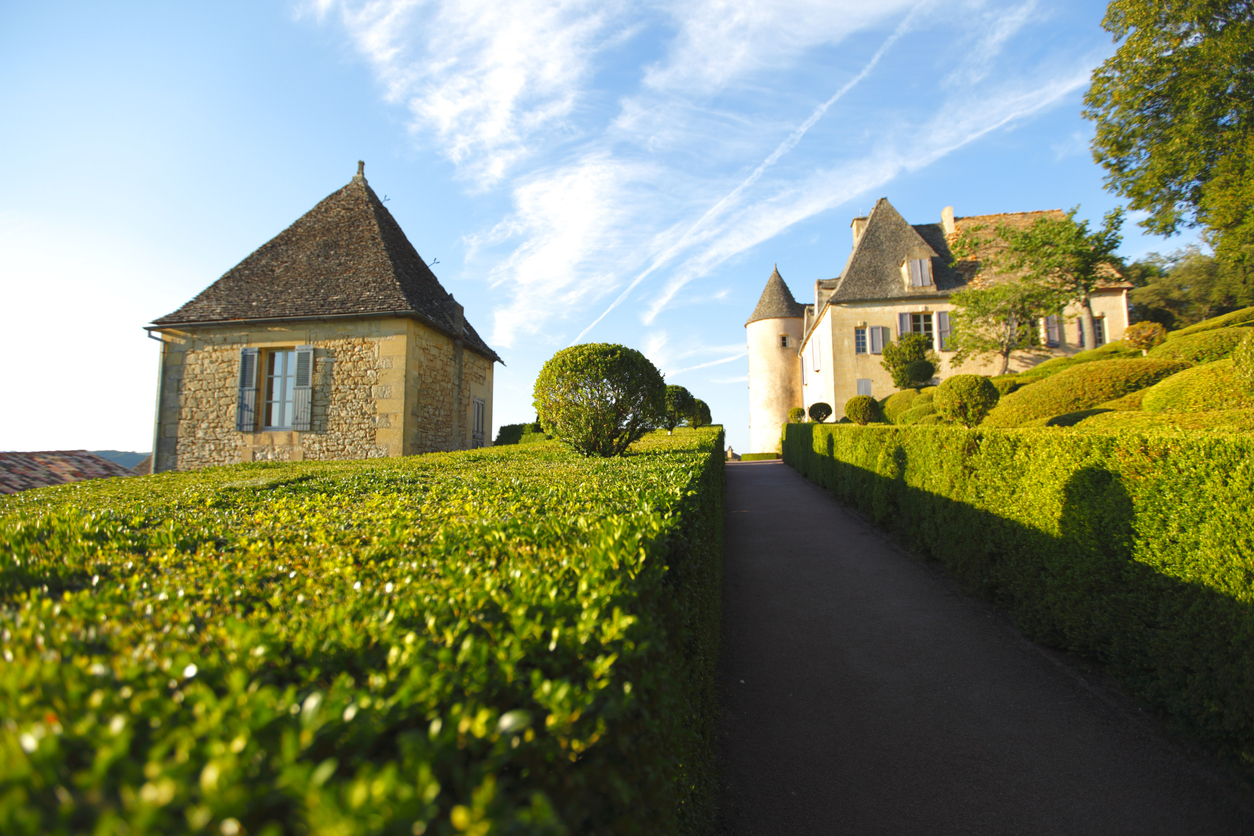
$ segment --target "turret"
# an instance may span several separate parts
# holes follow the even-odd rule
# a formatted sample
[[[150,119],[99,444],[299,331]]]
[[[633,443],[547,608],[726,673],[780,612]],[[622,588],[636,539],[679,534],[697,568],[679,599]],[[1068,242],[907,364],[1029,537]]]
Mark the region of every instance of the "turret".
[[[780,452],[781,431],[790,409],[803,405],[801,365],[798,353],[803,334],[804,306],[796,301],[775,266],[756,307],[746,323],[749,358],[750,427],[750,452]]]

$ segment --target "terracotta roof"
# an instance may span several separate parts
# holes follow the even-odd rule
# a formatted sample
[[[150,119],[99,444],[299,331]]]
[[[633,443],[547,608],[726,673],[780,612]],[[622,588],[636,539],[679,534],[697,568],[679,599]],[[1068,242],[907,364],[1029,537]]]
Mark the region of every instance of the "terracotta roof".
[[[1060,220],[1066,218],[1066,213],[1059,209],[1047,210],[959,217],[954,219],[955,232],[946,239],[951,242],[962,233],[975,228],[981,228],[991,233],[1001,226],[1023,231],[1042,218]],[[973,256],[959,263],[958,268],[968,278],[975,274],[980,260],[995,250],[999,243],[997,239],[985,241]],[[1102,288],[1132,287],[1115,268],[1103,264],[1098,270],[1104,277],[1099,283]],[[1011,278],[1008,274],[983,275],[973,282],[975,287]]]
[[[15,452],[0,452],[0,494],[10,494],[29,489],[67,483],[88,479],[128,476],[132,475],[131,470],[84,450],[69,451]]]
[[[800,318],[804,316],[805,306],[797,302],[780,275],[776,266],[768,280],[755,309],[744,325],[760,320],[776,318]]]
[[[369,186],[360,170],[345,187],[332,194],[174,313],[153,320],[154,327],[202,325],[261,320],[314,319],[390,315],[416,317],[448,335],[463,338],[467,347],[492,360],[501,360],[466,321],[461,334],[455,332],[455,302],[411,244],[385,206]]]

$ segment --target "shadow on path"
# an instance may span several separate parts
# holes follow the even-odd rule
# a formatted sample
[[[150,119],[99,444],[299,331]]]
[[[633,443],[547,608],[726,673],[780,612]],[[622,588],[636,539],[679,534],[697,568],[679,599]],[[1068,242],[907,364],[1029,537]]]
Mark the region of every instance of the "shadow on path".
[[[720,834],[771,834],[1226,834],[1254,833],[1254,808],[1244,787],[1228,774],[1178,751],[1126,699],[1094,689],[1015,632],[984,603],[962,594],[934,568],[910,557],[872,527],[781,462],[753,462],[728,467],[722,656],[720,663]],[[1077,517],[1066,522],[1079,533],[1090,523]]]

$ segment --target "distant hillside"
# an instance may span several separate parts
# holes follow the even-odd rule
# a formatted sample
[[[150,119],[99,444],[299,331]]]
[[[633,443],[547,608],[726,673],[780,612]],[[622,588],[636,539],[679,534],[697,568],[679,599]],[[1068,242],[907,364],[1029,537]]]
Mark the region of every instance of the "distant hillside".
[[[124,467],[129,469],[133,468],[142,461],[149,455],[147,452],[133,452],[110,450],[96,450],[91,452],[101,457],[114,462]]]

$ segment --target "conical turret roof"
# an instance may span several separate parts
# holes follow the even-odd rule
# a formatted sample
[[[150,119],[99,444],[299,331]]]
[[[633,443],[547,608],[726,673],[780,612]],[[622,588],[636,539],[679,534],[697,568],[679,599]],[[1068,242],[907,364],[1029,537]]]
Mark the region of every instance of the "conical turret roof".
[[[776,265],[753,312],[745,324],[747,325],[759,320],[781,318],[803,318],[805,307],[796,301],[781,276]]]
[[[399,225],[367,183],[359,163],[358,173],[347,185],[326,198],[177,311],[152,321],[157,326],[202,325],[263,320],[308,319],[374,316],[412,316],[464,342],[466,347],[494,361],[500,358],[458,313],[457,305],[403,233]]]

